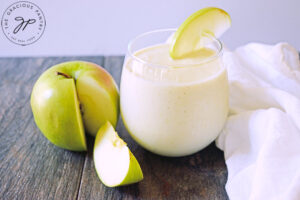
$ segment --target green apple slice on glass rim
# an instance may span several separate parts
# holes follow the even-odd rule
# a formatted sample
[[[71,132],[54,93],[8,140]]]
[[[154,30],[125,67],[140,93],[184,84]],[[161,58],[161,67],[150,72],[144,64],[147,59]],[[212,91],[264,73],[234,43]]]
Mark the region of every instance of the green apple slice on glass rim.
[[[93,157],[96,171],[102,183],[109,187],[113,187],[131,184],[141,181],[143,179],[143,175],[142,171],[138,162],[127,146],[127,145],[118,135],[111,124],[108,122],[100,128],[98,132],[95,140]]]
[[[198,50],[204,45],[207,40],[207,37],[211,36],[219,38],[231,25],[231,20],[229,14],[225,11],[219,8],[210,7],[199,10],[186,19],[183,24],[179,27],[172,38],[169,52],[172,59],[181,59]]]

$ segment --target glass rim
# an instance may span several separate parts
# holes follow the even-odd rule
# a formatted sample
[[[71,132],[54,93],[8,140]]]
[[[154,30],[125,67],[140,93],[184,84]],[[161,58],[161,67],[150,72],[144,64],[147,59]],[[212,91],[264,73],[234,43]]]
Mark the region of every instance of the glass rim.
[[[139,62],[143,64],[148,65],[152,67],[167,68],[175,68],[173,69],[179,68],[183,68],[187,66],[192,67],[199,67],[199,66],[214,60],[218,58],[222,55],[223,51],[223,45],[221,41],[217,38],[213,36],[210,36],[213,42],[217,42],[218,46],[218,48],[215,55],[209,57],[193,64],[180,64],[172,65],[153,63],[145,60],[133,54],[137,51],[134,51],[133,53],[132,48],[133,44],[139,39],[152,34],[162,32],[176,32],[177,28],[168,28],[164,29],[158,29],[150,31],[148,31],[138,35],[129,41],[127,49],[128,55]]]

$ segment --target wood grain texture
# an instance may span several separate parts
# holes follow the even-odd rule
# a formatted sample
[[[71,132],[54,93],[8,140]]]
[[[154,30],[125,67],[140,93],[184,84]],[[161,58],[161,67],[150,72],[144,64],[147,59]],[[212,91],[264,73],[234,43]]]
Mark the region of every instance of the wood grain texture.
[[[78,58],[20,58],[16,59],[10,58],[5,59],[0,59],[0,150],[0,199],[66,199],[75,199],[77,198],[85,156],[85,153],[75,153],[58,148],[51,144],[39,131],[34,122],[30,106],[30,96],[33,85],[42,72],[49,67],[60,62],[80,59]],[[103,58],[99,57],[91,60],[102,64]]]
[[[50,66],[61,62],[73,60],[82,60],[94,62],[106,68],[112,75],[119,86],[124,56],[100,57],[68,57],[36,58],[0,58],[0,65],[0,194],[0,199],[131,199],[228,199],[224,187],[227,177],[227,173],[222,152],[212,144],[205,149],[191,156],[176,158],[163,157],[150,153],[139,146],[132,140],[120,119],[117,128],[119,135],[124,139],[139,162],[144,174],[144,180],[137,184],[115,188],[108,188],[101,183],[96,174],[92,157],[93,138],[88,137],[88,153],[76,153],[64,150],[54,146],[41,134],[34,122],[30,106],[30,95],[33,85],[41,73]]]

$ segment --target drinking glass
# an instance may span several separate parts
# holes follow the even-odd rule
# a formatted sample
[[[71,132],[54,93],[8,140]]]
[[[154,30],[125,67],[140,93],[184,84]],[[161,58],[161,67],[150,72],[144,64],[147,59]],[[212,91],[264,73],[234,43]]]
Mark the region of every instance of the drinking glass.
[[[196,59],[192,58],[175,61],[174,64],[166,64],[160,63],[159,54],[155,57],[145,59],[139,52],[144,51],[156,45],[170,43],[173,34],[177,29],[164,29],[145,33],[138,36],[129,43],[128,50],[123,67],[120,90],[120,96],[121,114],[125,125],[132,138],[139,144],[146,149],[157,154],[167,156],[183,156],[192,154],[202,149],[214,141],[222,129],[226,120],[228,112],[228,87],[227,72],[222,60],[222,43],[217,39],[211,36],[207,37],[203,45],[208,48],[214,51],[214,55]]]

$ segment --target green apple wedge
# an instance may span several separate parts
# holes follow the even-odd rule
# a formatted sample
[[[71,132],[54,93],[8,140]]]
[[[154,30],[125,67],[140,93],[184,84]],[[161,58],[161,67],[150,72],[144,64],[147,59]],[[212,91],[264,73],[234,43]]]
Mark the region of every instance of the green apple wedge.
[[[98,132],[95,140],[93,157],[96,171],[102,183],[109,187],[113,187],[131,184],[141,181],[143,179],[143,175],[142,171],[138,162],[127,146],[127,144],[120,138],[112,125],[108,122],[100,128]]]
[[[171,42],[170,48],[169,52],[171,57],[174,59],[179,59],[183,58],[188,57],[204,46],[211,36],[219,38],[231,25],[231,18],[227,12],[219,8],[211,7],[207,7],[209,8],[204,8],[194,13],[183,22],[172,37]]]
[[[45,71],[38,79],[33,88],[31,96],[31,106],[35,121],[42,133],[54,144],[62,148],[75,151],[86,151],[85,131],[94,137],[100,128],[106,121],[110,121],[113,126],[116,126],[119,112],[119,94],[117,86],[110,74],[101,67],[93,63],[81,61],[73,61],[59,64],[52,67]]]

